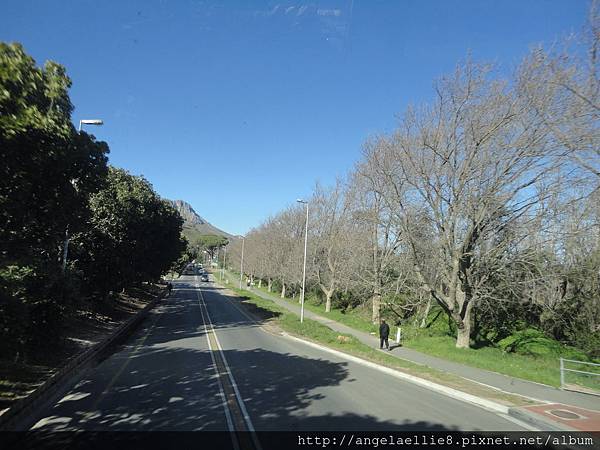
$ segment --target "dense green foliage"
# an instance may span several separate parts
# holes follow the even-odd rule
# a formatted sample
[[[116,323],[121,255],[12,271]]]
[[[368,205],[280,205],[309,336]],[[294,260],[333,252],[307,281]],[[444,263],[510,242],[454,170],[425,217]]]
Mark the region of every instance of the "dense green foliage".
[[[228,243],[228,239],[219,235],[212,235],[202,234],[192,228],[183,228],[183,234],[189,243],[189,249],[190,259],[203,260],[202,255],[205,250],[210,257],[210,259],[214,258],[217,251]]]
[[[147,181],[142,178],[132,176],[120,169],[110,168],[106,181],[106,187],[92,196],[90,202],[91,215],[90,228],[76,238],[73,252],[77,257],[73,266],[88,275],[88,287],[104,295],[111,290],[124,288],[134,283],[157,280],[166,271],[185,249],[185,243],[180,236],[183,220],[169,202],[160,199]]]
[[[157,280],[180,255],[184,244],[180,237],[182,221],[177,212],[157,196],[147,181],[107,166],[109,146],[86,133],[77,133],[71,121],[72,106],[68,93],[71,83],[63,66],[49,61],[40,69],[20,45],[0,43],[0,340],[3,354],[15,358],[24,357],[32,344],[52,344],[61,334],[61,320],[72,311],[81,297],[123,288],[139,282]],[[70,239],[67,271],[62,271],[66,236]]]

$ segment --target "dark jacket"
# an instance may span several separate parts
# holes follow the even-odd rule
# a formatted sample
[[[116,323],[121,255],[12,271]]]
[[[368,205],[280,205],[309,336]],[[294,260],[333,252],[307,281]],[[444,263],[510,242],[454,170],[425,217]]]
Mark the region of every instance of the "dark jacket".
[[[389,336],[390,329],[388,324],[386,323],[382,323],[379,328],[379,333],[380,337],[385,338]]]

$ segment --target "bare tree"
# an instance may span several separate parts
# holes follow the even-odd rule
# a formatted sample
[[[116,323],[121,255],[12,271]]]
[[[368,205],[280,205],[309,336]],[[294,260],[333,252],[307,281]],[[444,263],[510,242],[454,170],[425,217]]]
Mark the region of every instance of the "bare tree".
[[[505,250],[510,241],[502,232],[510,225],[515,225],[536,214],[536,206],[546,193],[542,186],[556,187],[555,176],[560,164],[559,155],[548,142],[543,124],[531,118],[526,106],[511,92],[506,82],[488,80],[490,68],[468,62],[451,77],[443,79],[437,85],[437,100],[432,106],[408,111],[395,135],[378,140],[365,157],[383,184],[378,193],[395,215],[402,230],[402,236],[413,257],[414,269],[422,286],[449,315],[458,328],[457,347],[470,347],[471,313],[489,276],[489,263]]]
[[[353,207],[352,216],[360,231],[356,234],[362,237],[361,242],[356,242],[357,248],[364,249],[363,256],[357,258],[357,262],[361,263],[356,274],[357,279],[361,281],[368,287],[372,308],[372,323],[378,323],[380,319],[381,303],[384,292],[394,280],[393,269],[397,251],[401,242],[401,236],[397,220],[383,194],[384,184],[372,161],[368,156],[373,150],[376,145],[376,140],[365,143],[365,161],[358,165],[352,181],[351,189],[349,193]]]
[[[519,94],[526,98],[533,114],[537,116],[548,129],[558,144],[564,146],[569,156],[574,163],[596,177],[600,177],[600,78],[600,15],[597,1],[594,1],[590,10],[589,20],[584,33],[578,36],[573,36],[560,46],[546,50],[541,46],[534,49],[521,65],[518,72],[517,87]],[[598,184],[596,179],[594,185]]]
[[[344,273],[351,263],[351,253],[350,248],[353,244],[349,239],[351,235],[349,227],[349,206],[344,194],[344,184],[338,179],[334,187],[327,190],[317,184],[310,202],[312,214],[311,233],[311,260],[310,268],[317,284],[325,296],[325,311],[329,312],[331,308],[331,299],[338,288]]]

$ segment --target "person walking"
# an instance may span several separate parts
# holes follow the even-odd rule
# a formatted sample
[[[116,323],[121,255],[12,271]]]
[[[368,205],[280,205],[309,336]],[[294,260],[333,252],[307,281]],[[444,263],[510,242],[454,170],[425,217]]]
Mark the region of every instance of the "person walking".
[[[172,283],[170,282],[168,282],[167,285],[168,292],[168,296],[170,297],[173,287]]]
[[[383,349],[384,343],[385,345],[387,350],[390,350],[389,343],[388,341],[390,329],[388,324],[382,318],[381,323],[379,328],[380,342],[380,349]]]

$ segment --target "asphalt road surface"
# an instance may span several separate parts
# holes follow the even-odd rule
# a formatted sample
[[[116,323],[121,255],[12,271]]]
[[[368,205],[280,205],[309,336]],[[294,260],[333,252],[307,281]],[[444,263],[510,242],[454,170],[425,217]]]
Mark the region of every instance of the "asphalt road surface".
[[[63,398],[37,415],[33,428],[50,431],[67,430],[108,430],[129,431],[152,430],[236,430],[241,431],[300,430],[349,430],[400,431],[413,430],[522,431],[521,426],[507,417],[444,396],[362,365],[350,362],[265,329],[248,316],[235,298],[226,296],[223,290],[211,283],[201,283],[198,276],[185,276],[175,282],[172,295],[155,308],[133,336],[112,354],[75,380]]]

